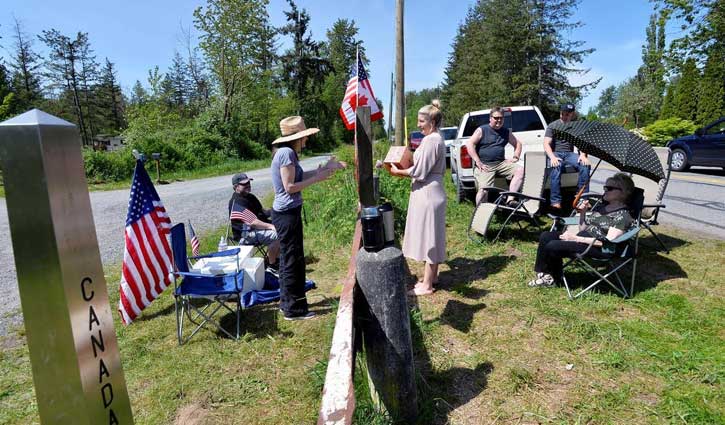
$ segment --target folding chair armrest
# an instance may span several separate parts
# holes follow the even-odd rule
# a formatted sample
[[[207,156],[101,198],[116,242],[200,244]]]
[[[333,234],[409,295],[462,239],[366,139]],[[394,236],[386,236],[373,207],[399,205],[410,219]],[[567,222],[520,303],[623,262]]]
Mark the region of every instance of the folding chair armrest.
[[[191,257],[189,257],[189,260],[194,260],[204,258],[222,257],[238,255],[240,251],[240,248],[233,248],[226,250],[197,256]]]
[[[601,198],[603,197],[603,194],[596,192],[585,192],[587,193],[583,193],[580,198],[584,199]]]
[[[665,208],[667,207],[663,204],[644,204],[643,203],[642,208]]]
[[[178,272],[172,272],[177,276],[189,277],[193,277],[208,278],[214,276],[212,275],[195,272],[180,272],[176,271]]]
[[[545,203],[545,199],[539,197],[528,195],[519,192],[505,191],[504,191],[500,193],[501,196],[505,195],[506,196],[510,196],[518,198],[523,198],[533,200],[538,200]]]
[[[628,241],[638,233],[640,229],[639,226],[634,226],[632,228],[613,240],[609,240],[605,238],[605,240],[611,243],[616,244],[617,244]]]
[[[578,225],[579,223],[579,217],[577,216],[572,216],[562,217],[551,214],[548,214],[549,217],[554,220],[566,226],[574,225]]]

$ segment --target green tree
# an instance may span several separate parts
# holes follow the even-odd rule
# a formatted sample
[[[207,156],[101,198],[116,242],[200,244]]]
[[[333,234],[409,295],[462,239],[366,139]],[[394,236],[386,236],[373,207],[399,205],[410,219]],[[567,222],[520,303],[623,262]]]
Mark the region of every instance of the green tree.
[[[23,30],[20,22],[14,18],[14,28],[13,35],[15,39],[14,52],[9,66],[12,71],[11,82],[13,91],[16,95],[17,107],[19,113],[37,107],[42,99],[42,95],[39,71],[40,65],[40,57],[33,51],[32,40]]]
[[[680,77],[674,97],[674,116],[684,120],[695,121],[697,116],[698,96],[698,89],[700,77],[700,73],[693,58],[690,58],[685,61],[681,70]]]
[[[130,104],[136,106],[144,104],[148,101],[148,94],[144,88],[139,80],[136,81],[132,89],[131,94]]]
[[[660,112],[659,120],[671,118],[676,116],[675,94],[677,90],[677,84],[679,81],[679,76],[676,76],[669,81],[671,82],[667,85],[665,94]]]
[[[719,52],[713,52],[708,58],[703,71],[703,75],[700,81],[698,97],[696,122],[700,125],[705,125],[725,115],[725,57],[719,55]]]
[[[669,19],[675,19],[680,23],[682,36],[673,40],[670,46],[669,58],[675,67],[679,67],[686,58],[694,57],[702,62],[714,52],[722,56],[725,51],[725,0],[656,0],[657,5],[662,6],[663,14]]]
[[[97,89],[97,96],[100,115],[100,128],[102,132],[117,134],[125,127],[125,118],[124,116],[125,106],[122,92],[116,76],[116,71],[112,62],[106,57],[104,66],[101,72],[99,83]]]
[[[194,12],[194,25],[200,32],[200,46],[219,87],[219,93],[222,104],[222,123],[229,124],[234,116],[238,116],[240,104],[239,100],[254,81],[262,65],[259,61],[266,56],[269,17],[267,12],[268,0],[247,0],[243,2],[232,0],[207,0],[206,6],[197,8]]]
[[[166,78],[168,79],[169,99],[172,105],[183,112],[188,104],[191,97],[192,87],[192,83],[188,75],[188,69],[186,61],[182,58],[178,51],[175,51],[172,63],[166,74]]]
[[[86,50],[88,42],[87,33],[79,32],[73,40],[54,29],[42,31],[39,39],[45,43],[50,50],[49,56],[45,63],[45,71],[44,75],[49,82],[48,87],[51,95],[56,101],[58,105],[56,114],[76,122],[79,128],[84,144],[91,144],[91,138],[86,123],[86,109],[83,104],[84,99],[81,74],[82,70],[81,57]],[[62,112],[72,110],[72,115]]]
[[[333,144],[337,142],[352,143],[355,133],[346,129],[339,114],[340,107],[352,69],[356,65],[356,52],[359,48],[364,65],[368,64],[365,54],[365,50],[361,41],[357,39],[358,29],[354,21],[345,19],[338,19],[326,33],[327,37],[323,54],[329,59],[330,71],[323,84],[322,97],[325,104],[325,118],[319,123],[327,128],[320,137],[328,136],[327,144]]]
[[[417,131],[417,120],[418,112],[422,106],[431,104],[432,100],[440,98],[441,92],[441,88],[435,88],[431,89],[425,89],[418,91],[410,91],[405,94],[406,125],[407,133],[409,134],[413,131]],[[443,126],[456,125],[458,123],[447,119]],[[443,111],[446,112],[445,105],[441,105]],[[447,118],[447,113],[443,115]]]
[[[612,85],[604,89],[600,95],[598,104],[595,109],[596,114],[601,118],[607,120],[615,120],[617,117],[617,112],[618,90],[617,86]]]
[[[577,86],[572,85],[569,81],[570,74],[582,74],[588,71],[576,67],[593,49],[583,48],[583,42],[569,40],[566,36],[572,29],[580,26],[580,22],[571,22],[571,16],[577,5],[578,1],[548,0],[479,0],[468,11],[465,21],[458,29],[448,61],[442,95],[443,104],[447,106],[447,115],[456,122],[465,112],[489,107],[494,104],[507,105],[529,104],[538,105],[549,119],[559,113],[556,107],[562,100],[577,101],[583,93],[595,86],[599,80]],[[517,46],[501,54],[501,50],[492,46]]]
[[[284,12],[288,24],[280,28],[280,34],[292,35],[292,46],[279,58],[282,65],[282,80],[289,94],[293,95],[298,107],[299,114],[318,125],[320,125],[316,118],[326,108],[321,98],[321,93],[325,79],[330,70],[329,61],[320,54],[323,49],[322,43],[313,40],[309,28],[310,16],[306,9],[299,10],[294,0],[287,0],[290,7],[289,11]]]

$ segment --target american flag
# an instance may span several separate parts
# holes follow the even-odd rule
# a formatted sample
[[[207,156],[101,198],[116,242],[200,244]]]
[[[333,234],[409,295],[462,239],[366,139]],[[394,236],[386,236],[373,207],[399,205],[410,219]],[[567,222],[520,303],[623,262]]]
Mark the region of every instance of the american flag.
[[[370,106],[371,110],[371,122],[382,118],[383,115],[379,108],[371,85],[358,51],[357,58],[357,66],[353,67],[340,110],[340,114],[347,129],[351,130],[355,128],[356,121],[355,112],[358,106]]]
[[[172,282],[172,253],[168,237],[172,223],[141,161],[137,161],[132,182],[125,231],[125,246],[120,291],[119,310],[123,323],[128,325]]]
[[[200,253],[200,242],[196,234],[190,221],[189,219],[188,225],[189,229],[190,239],[189,239],[193,257],[194,256],[198,256]]]
[[[250,224],[257,219],[257,216],[248,209],[243,207],[235,202],[232,202],[232,208],[230,214],[230,220],[241,220],[243,223]]]

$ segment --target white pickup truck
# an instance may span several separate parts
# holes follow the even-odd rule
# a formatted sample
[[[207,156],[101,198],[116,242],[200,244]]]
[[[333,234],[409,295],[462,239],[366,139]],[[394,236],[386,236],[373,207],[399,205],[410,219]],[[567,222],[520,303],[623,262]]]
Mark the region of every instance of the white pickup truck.
[[[485,124],[489,124],[489,117],[490,109],[471,112],[464,115],[458,128],[458,134],[455,141],[450,146],[451,175],[456,191],[456,197],[459,203],[475,191],[475,181],[473,175],[473,163],[465,145],[466,142],[478,127]],[[504,126],[510,129],[517,138],[523,145],[523,153],[530,151],[544,151],[543,145],[544,135],[547,124],[539,108],[535,106],[504,107]],[[562,177],[562,187],[576,187],[577,181],[577,174],[565,173]],[[512,145],[506,145],[506,158],[510,158],[514,155]],[[504,179],[497,179],[496,186],[506,188]]]

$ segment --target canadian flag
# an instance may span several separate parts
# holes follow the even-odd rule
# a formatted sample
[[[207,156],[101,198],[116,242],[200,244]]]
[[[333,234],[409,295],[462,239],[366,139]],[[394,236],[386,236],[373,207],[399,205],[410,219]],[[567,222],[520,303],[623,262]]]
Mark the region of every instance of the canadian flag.
[[[347,86],[340,110],[340,114],[345,125],[348,130],[354,130],[356,122],[355,113],[358,106],[370,106],[371,110],[371,122],[383,118],[383,113],[379,108],[372,88],[358,52],[357,59],[357,67],[352,69],[352,74]]]

